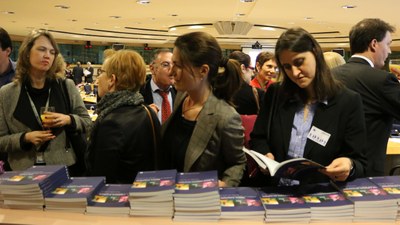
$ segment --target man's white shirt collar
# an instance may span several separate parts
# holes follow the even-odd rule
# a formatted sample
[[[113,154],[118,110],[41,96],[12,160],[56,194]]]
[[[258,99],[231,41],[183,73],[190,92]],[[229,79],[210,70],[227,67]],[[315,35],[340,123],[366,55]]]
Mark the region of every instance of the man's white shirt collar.
[[[352,58],[361,58],[367,61],[370,65],[370,66],[374,68],[374,65],[372,61],[368,58],[364,56],[360,55],[353,55]]]

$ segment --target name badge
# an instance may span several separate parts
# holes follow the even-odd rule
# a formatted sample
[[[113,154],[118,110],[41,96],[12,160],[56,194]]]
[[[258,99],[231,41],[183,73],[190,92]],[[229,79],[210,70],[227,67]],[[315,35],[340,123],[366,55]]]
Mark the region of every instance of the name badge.
[[[319,144],[320,145],[325,147],[331,135],[331,134],[328,133],[314,126],[312,126],[309,133],[308,134],[307,138]]]

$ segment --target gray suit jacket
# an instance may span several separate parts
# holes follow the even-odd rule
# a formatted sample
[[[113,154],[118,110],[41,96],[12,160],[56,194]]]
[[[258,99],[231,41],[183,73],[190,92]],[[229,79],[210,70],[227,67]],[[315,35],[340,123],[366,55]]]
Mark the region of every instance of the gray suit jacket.
[[[245,166],[246,160],[244,152],[242,150],[244,138],[243,129],[240,116],[235,109],[224,101],[217,98],[211,93],[208,99],[200,113],[186,152],[184,164],[184,172],[218,170],[219,179],[225,182],[229,186],[235,186],[239,185]],[[183,101],[188,93],[178,93],[175,100],[174,110],[172,114],[163,126],[162,135],[170,124],[171,119],[175,116],[178,107],[181,107]]]
[[[30,167],[34,164],[36,157],[35,151],[33,148],[28,151],[22,150],[20,143],[21,136],[25,133],[31,131],[31,129],[16,119],[13,115],[19,101],[21,90],[21,84],[13,82],[3,86],[0,90],[0,151],[4,152],[8,152],[8,158],[10,165],[13,170],[24,170]],[[51,141],[44,153],[44,157],[47,164],[56,164],[71,165],[75,163],[76,157],[72,148],[66,148],[66,135],[64,130],[55,139]],[[89,130],[92,123],[83,102],[77,89],[72,81],[67,79],[66,84],[68,91],[73,116],[76,122],[77,130]]]

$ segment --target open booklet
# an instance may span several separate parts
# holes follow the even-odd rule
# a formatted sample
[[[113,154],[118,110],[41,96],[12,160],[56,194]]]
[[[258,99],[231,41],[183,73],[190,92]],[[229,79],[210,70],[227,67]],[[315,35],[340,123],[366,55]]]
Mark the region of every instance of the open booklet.
[[[261,154],[253,150],[250,150],[243,147],[243,151],[249,156],[253,158],[254,160],[261,168],[269,170],[271,176],[279,177],[282,178],[286,178],[294,180],[301,180],[302,177],[308,174],[308,172],[316,171],[326,167],[309,159],[303,158],[295,158],[284,161],[280,163]]]

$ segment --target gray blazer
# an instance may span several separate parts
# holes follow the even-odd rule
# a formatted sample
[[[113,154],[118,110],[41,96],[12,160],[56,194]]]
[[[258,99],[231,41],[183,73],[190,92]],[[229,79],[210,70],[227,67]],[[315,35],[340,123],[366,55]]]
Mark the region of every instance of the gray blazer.
[[[246,161],[245,155],[242,150],[244,138],[242,123],[240,116],[235,109],[224,101],[217,98],[211,93],[199,115],[193,133],[189,142],[184,161],[184,172],[218,170],[219,179],[225,182],[229,186],[238,186],[242,177]],[[173,113],[163,126],[162,134],[170,124],[171,120],[187,95],[187,93],[179,93],[176,97]]]
[[[12,169],[15,170],[24,170],[30,167],[34,164],[36,157],[35,151],[33,148],[28,151],[21,150],[20,139],[23,134],[31,131],[31,129],[16,119],[15,119],[13,115],[20,97],[21,89],[21,84],[13,82],[3,86],[0,90],[0,151],[4,152],[8,152],[8,160]],[[56,164],[71,165],[75,163],[76,157],[72,148],[66,148],[66,135],[64,131],[51,141],[44,153],[44,157],[47,164]],[[77,130],[84,130],[88,131],[92,123],[84,104],[77,89],[71,80],[67,79],[66,84],[70,100],[72,115],[76,121]]]

